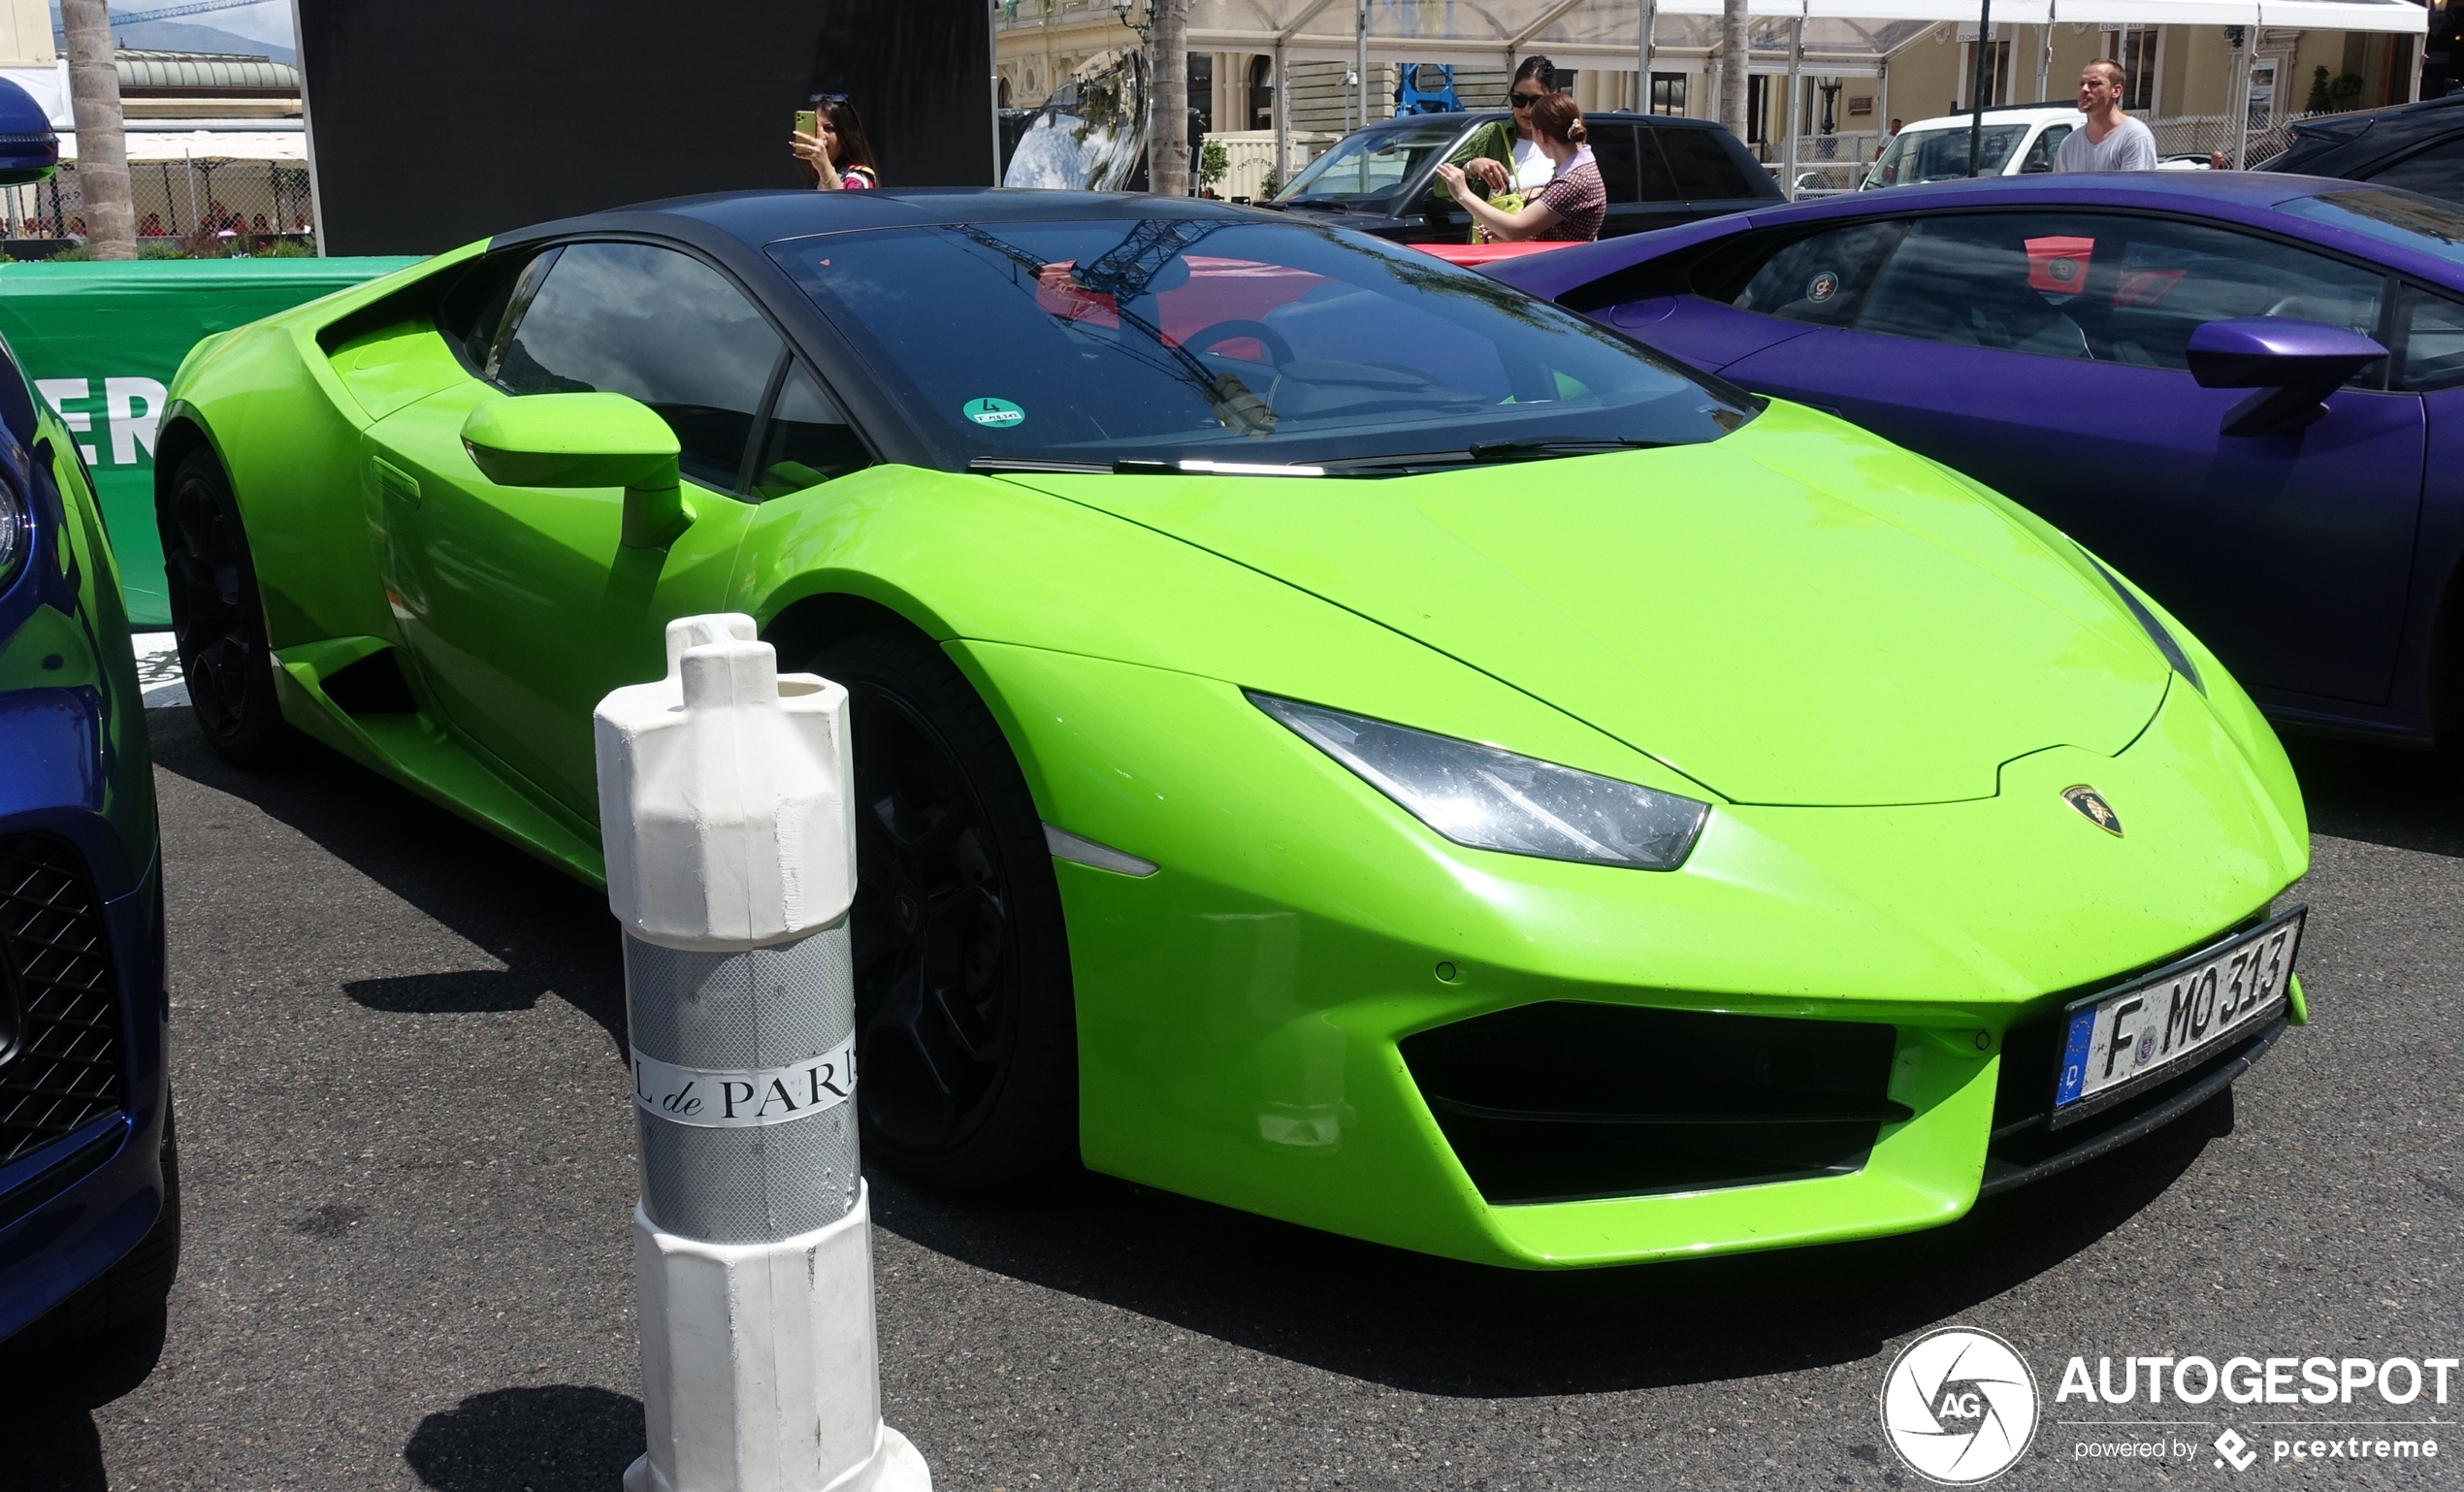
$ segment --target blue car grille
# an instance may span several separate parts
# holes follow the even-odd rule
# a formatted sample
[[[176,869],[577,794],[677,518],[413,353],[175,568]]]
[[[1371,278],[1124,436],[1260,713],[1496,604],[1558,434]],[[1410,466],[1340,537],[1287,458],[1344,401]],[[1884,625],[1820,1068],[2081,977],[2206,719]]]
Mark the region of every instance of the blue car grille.
[[[102,906],[77,851],[61,840],[39,834],[0,839],[0,1164],[7,1164],[124,1107],[124,1086],[120,999]]]

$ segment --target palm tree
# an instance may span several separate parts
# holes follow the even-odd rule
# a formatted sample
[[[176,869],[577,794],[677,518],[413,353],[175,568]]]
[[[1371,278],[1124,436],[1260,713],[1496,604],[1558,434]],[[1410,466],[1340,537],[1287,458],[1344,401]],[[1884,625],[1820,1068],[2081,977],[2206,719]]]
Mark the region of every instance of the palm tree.
[[[1188,189],[1186,0],[1149,0],[1153,67],[1148,147],[1150,191],[1157,195],[1186,196]]]
[[[69,52],[70,90],[78,146],[77,178],[81,199],[81,214],[88,225],[87,253],[93,260],[133,260],[136,256],[132,196],[127,166],[123,115],[106,0],[61,0],[62,22]]]
[[[1748,35],[1748,0],[1724,0],[1721,34],[1722,62],[1718,102],[1718,121],[1742,141],[1748,138],[1748,117],[1750,46]]]

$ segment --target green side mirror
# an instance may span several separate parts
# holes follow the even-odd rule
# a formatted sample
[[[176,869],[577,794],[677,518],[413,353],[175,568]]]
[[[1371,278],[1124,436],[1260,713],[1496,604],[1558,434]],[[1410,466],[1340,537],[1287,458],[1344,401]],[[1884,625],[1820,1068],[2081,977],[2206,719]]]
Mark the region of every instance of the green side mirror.
[[[524,396],[492,401],[472,408],[463,424],[462,439],[473,462],[490,481],[503,485],[558,488],[625,488],[622,542],[628,547],[658,548],[671,541],[691,520],[682,505],[678,470],[679,442],[665,422],[641,403],[620,394],[591,392]]]

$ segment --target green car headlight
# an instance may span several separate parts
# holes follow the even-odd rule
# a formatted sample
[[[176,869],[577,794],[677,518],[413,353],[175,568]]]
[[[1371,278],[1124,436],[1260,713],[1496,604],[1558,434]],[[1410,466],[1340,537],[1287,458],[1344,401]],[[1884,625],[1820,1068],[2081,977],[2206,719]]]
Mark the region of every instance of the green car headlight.
[[[1387,795],[1443,837],[1457,844],[1538,858],[1649,870],[1673,870],[1685,860],[1710,810],[1704,802],[1484,746],[1352,714],[1251,692],[1247,696],[1254,704]]]
[[[5,586],[14,578],[32,543],[32,519],[22,497],[8,482],[0,481],[0,586]]]

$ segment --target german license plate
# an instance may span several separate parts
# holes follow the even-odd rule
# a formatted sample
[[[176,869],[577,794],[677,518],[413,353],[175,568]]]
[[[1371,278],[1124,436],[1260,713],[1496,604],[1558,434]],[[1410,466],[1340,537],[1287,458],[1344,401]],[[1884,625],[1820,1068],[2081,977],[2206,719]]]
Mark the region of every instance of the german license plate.
[[[2066,1007],[2051,1124],[2056,1128],[2182,1069],[2194,1056],[2256,1029],[2285,1009],[2306,909],[2298,907],[2247,933],[2109,991],[2089,996]]]

